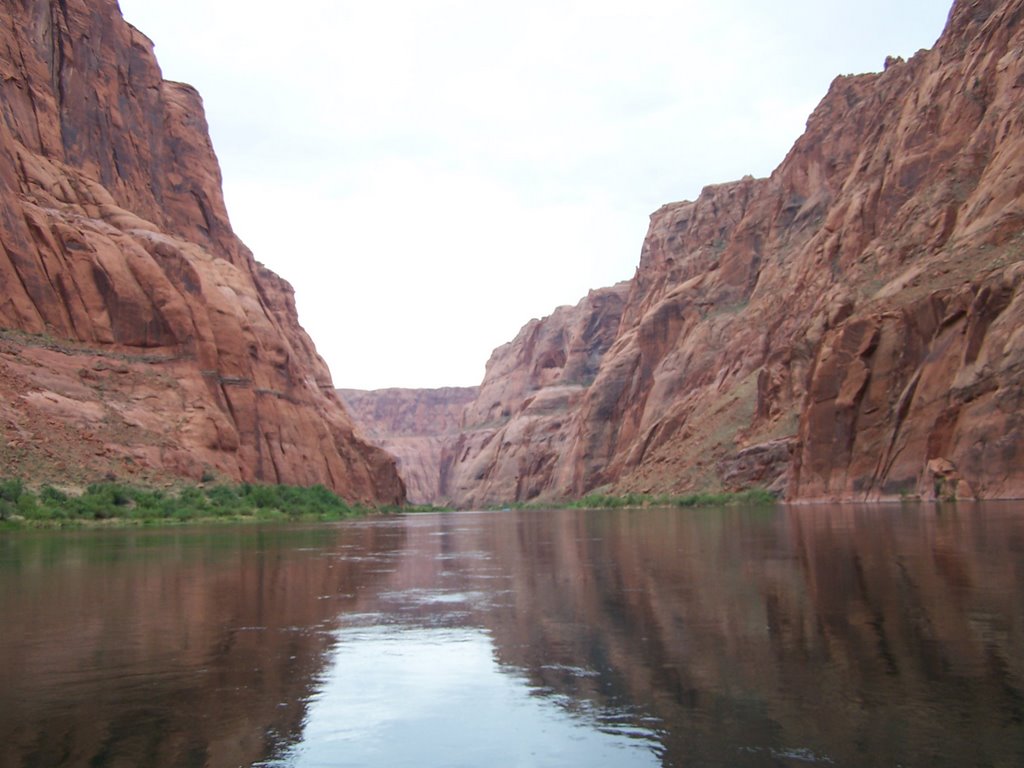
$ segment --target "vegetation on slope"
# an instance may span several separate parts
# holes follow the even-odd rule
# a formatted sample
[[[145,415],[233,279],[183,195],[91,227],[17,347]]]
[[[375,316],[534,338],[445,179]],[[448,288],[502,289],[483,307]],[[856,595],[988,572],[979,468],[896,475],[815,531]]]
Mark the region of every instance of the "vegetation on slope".
[[[20,479],[0,480],[0,523],[9,526],[49,526],[56,527],[90,525],[102,521],[130,523],[172,523],[203,520],[314,521],[332,521],[375,512],[392,510],[352,505],[321,485],[310,487],[242,483],[238,485],[188,486],[173,490],[143,488],[115,482],[92,483],[80,494],[69,493],[46,484],[35,493]]]
[[[188,486],[174,489],[145,488],[117,482],[93,483],[80,493],[71,493],[49,485],[32,490],[20,478],[0,480],[0,527],[79,527],[109,524],[166,524],[219,521],[334,521],[375,513],[449,511],[444,508],[431,506],[369,507],[351,504],[321,485],[306,487],[244,483],[237,485]],[[516,503],[509,508],[578,508],[582,509],[672,506],[685,507],[775,503],[775,497],[766,491],[756,489],[738,493],[702,493],[680,496],[633,494],[618,496],[595,494],[560,503]]]
[[[621,495],[591,494],[578,499],[561,502],[537,502],[515,503],[503,506],[510,508],[563,508],[586,509],[662,507],[695,507],[760,504],[773,504],[778,501],[777,497],[769,491],[757,488],[738,492],[705,492],[682,495],[633,493]]]

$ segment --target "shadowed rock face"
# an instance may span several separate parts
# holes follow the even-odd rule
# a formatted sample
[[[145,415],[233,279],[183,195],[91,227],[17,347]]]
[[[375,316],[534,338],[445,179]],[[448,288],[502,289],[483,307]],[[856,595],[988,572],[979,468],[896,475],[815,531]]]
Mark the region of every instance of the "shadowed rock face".
[[[0,37],[0,376],[0,454],[5,470],[34,478],[85,481],[105,473],[152,479],[213,474],[231,479],[326,485],[347,497],[367,501],[399,502],[405,494],[390,457],[355,436],[352,424],[335,395],[329,371],[298,323],[291,286],[258,263],[232,232],[222,197],[220,170],[208,136],[201,99],[192,87],[163,80],[148,39],[124,21],[114,0],[55,0],[8,4]]]
[[[394,388],[368,391],[364,390],[338,389],[338,395],[367,437],[396,458],[399,473],[406,487],[408,500],[415,504],[446,504],[448,500],[445,495],[453,445],[458,441],[464,408],[478,395],[478,387],[449,387],[434,389],[410,389]]]
[[[555,472],[561,452],[572,449],[571,440],[579,407],[600,368],[602,359],[616,336],[629,286],[625,283],[592,292],[575,307],[561,307],[544,320],[533,320],[522,329],[515,340],[495,350],[487,364],[485,377],[476,400],[464,410],[462,433],[451,449],[445,494],[454,504],[467,507],[531,499],[565,485]]]
[[[412,502],[462,506],[495,504],[518,498],[534,498],[556,480],[546,472],[566,435],[571,413],[596,375],[603,355],[615,337],[628,289],[627,282],[610,288],[593,291],[575,307],[560,307],[549,317],[528,323],[514,341],[493,351],[482,387],[427,390],[391,389],[372,391],[338,390],[342,399],[365,434],[397,457],[399,470]]]
[[[517,339],[494,353],[477,402],[468,408],[463,443],[453,466],[452,497],[461,504],[577,495],[600,487],[616,491],[683,492],[699,488],[771,486],[793,499],[885,499],[905,495],[997,498],[1024,496],[1024,393],[1024,295],[1024,0],[957,1],[939,42],[906,62],[890,59],[881,73],[837,78],[788,156],[770,177],[707,187],[696,201],[669,204],[653,214],[636,275],[622,293],[621,317],[585,386],[562,387],[557,375],[545,378],[537,340],[558,335],[568,309],[527,325]],[[587,316],[586,302],[572,311]]]

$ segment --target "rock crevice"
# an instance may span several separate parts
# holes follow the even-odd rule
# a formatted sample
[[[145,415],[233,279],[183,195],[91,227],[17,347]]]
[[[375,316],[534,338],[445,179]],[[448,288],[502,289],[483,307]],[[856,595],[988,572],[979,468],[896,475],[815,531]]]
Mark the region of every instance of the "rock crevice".
[[[182,476],[325,485],[353,500],[396,503],[405,495],[391,458],[359,437],[330,384],[331,376],[297,320],[291,286],[256,262],[231,229],[221,191],[221,177],[198,94],[192,87],[163,80],[149,40],[122,19],[115,0],[53,0],[10,4],[0,38],[0,388],[0,455],[6,472],[48,481],[85,482],[105,475],[158,481]]]
[[[617,290],[619,320],[607,326],[585,386],[567,389],[559,377],[561,357],[540,351],[578,318],[592,316],[591,299],[527,325],[516,339],[494,352],[477,400],[467,407],[464,431],[452,454],[450,499],[463,506],[574,496],[597,490],[653,493],[766,486],[793,500],[869,500],[961,496],[1024,497],[1022,416],[1024,224],[1024,0],[957,1],[936,47],[905,60],[889,59],[880,73],[838,77],[808,120],[806,130],[771,177],[707,186],[697,200],[668,204],[653,214],[635,278]]]

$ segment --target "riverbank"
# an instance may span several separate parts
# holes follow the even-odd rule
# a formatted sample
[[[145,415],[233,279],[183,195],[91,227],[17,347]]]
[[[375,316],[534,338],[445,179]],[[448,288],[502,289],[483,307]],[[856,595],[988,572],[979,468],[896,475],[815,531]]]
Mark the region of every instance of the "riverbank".
[[[242,483],[237,485],[187,486],[165,489],[138,487],[116,482],[95,483],[77,493],[46,485],[34,491],[19,479],[0,480],[0,529],[49,528],[72,528],[222,522],[328,522],[375,514],[386,514],[404,511],[403,507],[372,507],[349,503],[321,485],[310,487]]]
[[[621,495],[599,494],[590,494],[579,499],[557,502],[520,502],[498,506],[494,509],[537,509],[541,508],[564,509],[598,509],[621,508],[674,507],[709,507],[737,505],[768,505],[778,503],[778,498],[769,491],[755,488],[736,492],[701,492],[681,495],[632,493]]]
[[[19,478],[0,480],[0,529],[124,527],[214,523],[279,522],[329,522],[373,515],[452,511],[444,507],[415,505],[374,507],[349,503],[321,485],[310,487],[253,484],[184,486],[164,489],[139,487],[113,481],[92,484],[77,493],[45,484],[35,491]],[[597,494],[560,502],[534,502],[500,505],[494,509],[585,509],[718,506],[764,504],[773,504],[778,500],[766,491],[754,489],[742,492],[677,495],[628,494],[620,496]]]

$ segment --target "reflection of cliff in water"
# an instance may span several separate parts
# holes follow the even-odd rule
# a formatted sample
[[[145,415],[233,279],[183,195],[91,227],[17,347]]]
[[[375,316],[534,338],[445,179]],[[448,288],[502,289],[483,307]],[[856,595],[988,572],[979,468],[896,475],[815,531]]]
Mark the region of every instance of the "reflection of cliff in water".
[[[650,741],[656,729],[664,765],[795,765],[813,761],[840,766],[891,765],[1018,765],[1024,763],[1024,521],[1017,506],[960,507],[958,511],[838,508],[522,512],[413,517],[310,529],[229,529],[0,538],[0,767],[30,765],[241,766],[301,750],[313,705],[330,693],[346,706],[319,712],[360,722],[366,692],[338,671],[339,659],[357,659],[371,679],[405,684],[391,664],[360,645],[367,636],[402,642],[428,632],[471,638],[522,683],[511,687],[582,715],[574,722]],[[422,658],[405,653],[414,675]],[[460,677],[437,678],[452,690]]]
[[[488,541],[462,545],[489,548],[513,578],[510,602],[481,618],[493,632],[501,662],[524,669],[535,686],[618,711],[631,708],[664,724],[665,764],[760,764],[771,759],[830,759],[841,765],[861,765],[865,755],[890,755],[894,764],[1014,764],[1024,753],[1024,633],[1020,601],[1024,591],[1024,519],[962,506],[960,511],[904,514],[897,508],[791,508],[783,512],[643,510],[630,513],[520,514],[503,518],[486,531]]]
[[[0,766],[59,765],[233,766],[251,764],[300,736],[307,704],[323,668],[339,610],[359,610],[358,585],[375,582],[376,559],[401,548],[404,536],[402,525],[369,523],[365,526],[300,530],[237,528],[176,533],[156,532],[47,536],[0,541],[0,607],[4,616],[21,616],[19,627],[5,626],[0,634],[0,712],[4,713],[0,735]],[[327,556],[350,548],[360,552],[358,559]]]

